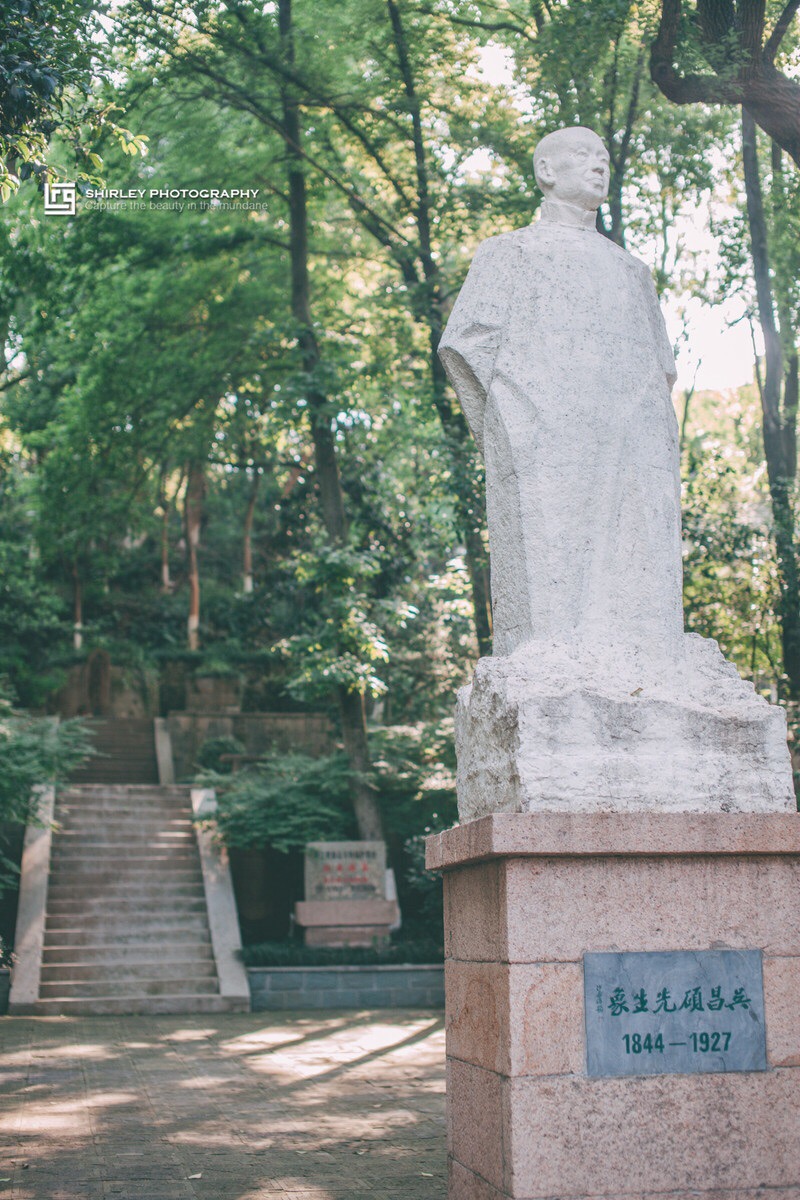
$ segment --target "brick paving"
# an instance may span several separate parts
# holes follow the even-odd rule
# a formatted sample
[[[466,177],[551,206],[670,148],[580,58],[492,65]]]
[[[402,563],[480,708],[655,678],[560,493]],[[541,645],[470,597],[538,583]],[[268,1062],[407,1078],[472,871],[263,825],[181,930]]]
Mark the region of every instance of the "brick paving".
[[[0,1197],[16,1200],[259,1200],[445,1200],[444,1040],[442,1015],[434,1010],[292,1014],[267,1013],[194,1016],[1,1018],[0,1023]]]

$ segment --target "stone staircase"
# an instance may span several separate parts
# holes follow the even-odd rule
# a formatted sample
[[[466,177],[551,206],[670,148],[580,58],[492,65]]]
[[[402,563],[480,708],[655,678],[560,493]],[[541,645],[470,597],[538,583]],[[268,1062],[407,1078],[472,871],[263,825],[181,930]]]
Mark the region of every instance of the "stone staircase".
[[[72,775],[71,782],[79,784],[110,783],[155,785],[160,782],[154,735],[154,722],[152,718],[95,718],[84,721],[97,754],[81,765]]]
[[[33,1009],[37,1014],[96,1014],[243,1011],[248,1007],[243,996],[222,995],[210,926],[200,849],[192,820],[190,788],[126,784],[98,784],[67,787],[57,798],[50,853],[38,993]]]

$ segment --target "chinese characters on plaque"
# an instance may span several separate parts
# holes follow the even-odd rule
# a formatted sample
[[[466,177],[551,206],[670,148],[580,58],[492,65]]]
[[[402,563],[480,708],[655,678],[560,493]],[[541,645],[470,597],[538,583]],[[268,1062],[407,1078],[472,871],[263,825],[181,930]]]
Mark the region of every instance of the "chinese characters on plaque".
[[[385,897],[386,848],[383,842],[365,842],[323,842],[309,843],[306,848],[305,863],[305,897],[307,901],[326,900],[359,900]]]
[[[584,984],[588,1075],[595,1076],[766,1070],[766,1052],[761,951],[711,950],[637,953],[587,953],[584,957]]]

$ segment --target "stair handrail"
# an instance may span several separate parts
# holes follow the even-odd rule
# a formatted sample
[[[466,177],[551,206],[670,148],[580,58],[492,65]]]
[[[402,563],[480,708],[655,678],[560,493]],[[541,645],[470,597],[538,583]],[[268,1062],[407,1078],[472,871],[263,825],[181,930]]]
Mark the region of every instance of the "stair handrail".
[[[9,998],[9,1012],[22,1015],[34,1011],[39,995],[44,941],[55,801],[55,787],[52,783],[34,786],[34,811],[37,819],[28,823],[25,834],[20,872],[20,884],[15,939],[14,960]]]
[[[216,796],[214,789],[193,787],[190,791],[194,825],[200,857],[213,955],[215,960],[221,996],[250,1005],[250,995],[248,975],[241,958],[241,939],[238,916],[227,851],[217,837],[215,828]]]
[[[158,716],[154,721],[154,739],[159,785],[164,786],[172,786],[175,782],[174,763],[170,730],[167,720]]]

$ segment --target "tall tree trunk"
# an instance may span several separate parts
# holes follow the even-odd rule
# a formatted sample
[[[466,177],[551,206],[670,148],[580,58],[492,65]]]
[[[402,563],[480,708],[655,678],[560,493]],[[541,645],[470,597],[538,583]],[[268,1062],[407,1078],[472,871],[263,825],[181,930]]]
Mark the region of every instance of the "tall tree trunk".
[[[160,542],[160,565],[161,587],[162,593],[169,594],[172,587],[170,569],[169,546],[169,533],[170,503],[167,493],[166,479],[167,469],[165,463],[161,469],[159,483],[159,506],[162,512]]]
[[[387,9],[392,30],[408,111],[411,117],[417,193],[416,219],[424,284],[419,290],[415,306],[418,318],[427,325],[429,362],[434,406],[443,428],[455,487],[457,519],[464,542],[473,599],[475,625],[479,651],[482,656],[490,654],[492,645],[491,604],[488,557],[483,537],[485,503],[474,443],[462,413],[453,407],[448,392],[447,377],[438,355],[444,324],[439,270],[433,250],[431,229],[432,225],[428,173],[421,107],[400,8],[395,0],[387,0]]]
[[[243,594],[252,594],[254,586],[252,550],[252,530],[256,505],[261,478],[260,472],[255,468],[243,526]]]
[[[200,593],[200,581],[198,555],[206,481],[202,462],[191,462],[188,469],[184,506],[188,560],[189,594],[189,609],[187,623],[187,643],[189,650],[196,651],[199,647]]]
[[[743,162],[749,230],[759,318],[765,345],[765,366],[761,393],[764,445],[772,509],[780,586],[780,614],[784,673],[787,677],[789,698],[800,699],[800,573],[795,535],[796,413],[797,368],[786,370],[775,312],[768,246],[768,234],[759,169],[755,121],[747,109],[742,109]]]
[[[284,80],[281,91],[287,162],[290,225],[291,307],[297,326],[304,373],[308,382],[307,398],[314,450],[316,480],[319,491],[323,523],[331,544],[342,544],[347,540],[348,528],[328,399],[319,381],[321,356],[312,321],[308,261],[308,220],[306,186],[301,148],[301,127],[299,107],[291,86]],[[381,814],[368,777],[370,761],[363,697],[339,685],[336,690],[344,743],[351,767],[351,797],[360,837],[366,840],[383,838]],[[279,27],[285,61],[293,73],[295,63],[291,0],[278,0]]]
[[[161,561],[160,565],[161,585],[161,591],[166,594],[170,593],[172,586],[170,568],[169,543],[169,505],[165,500],[163,510],[161,524],[161,542],[160,551]]]
[[[72,566],[73,590],[73,646],[76,651],[81,650],[83,645],[83,585],[78,560],[74,559]]]

